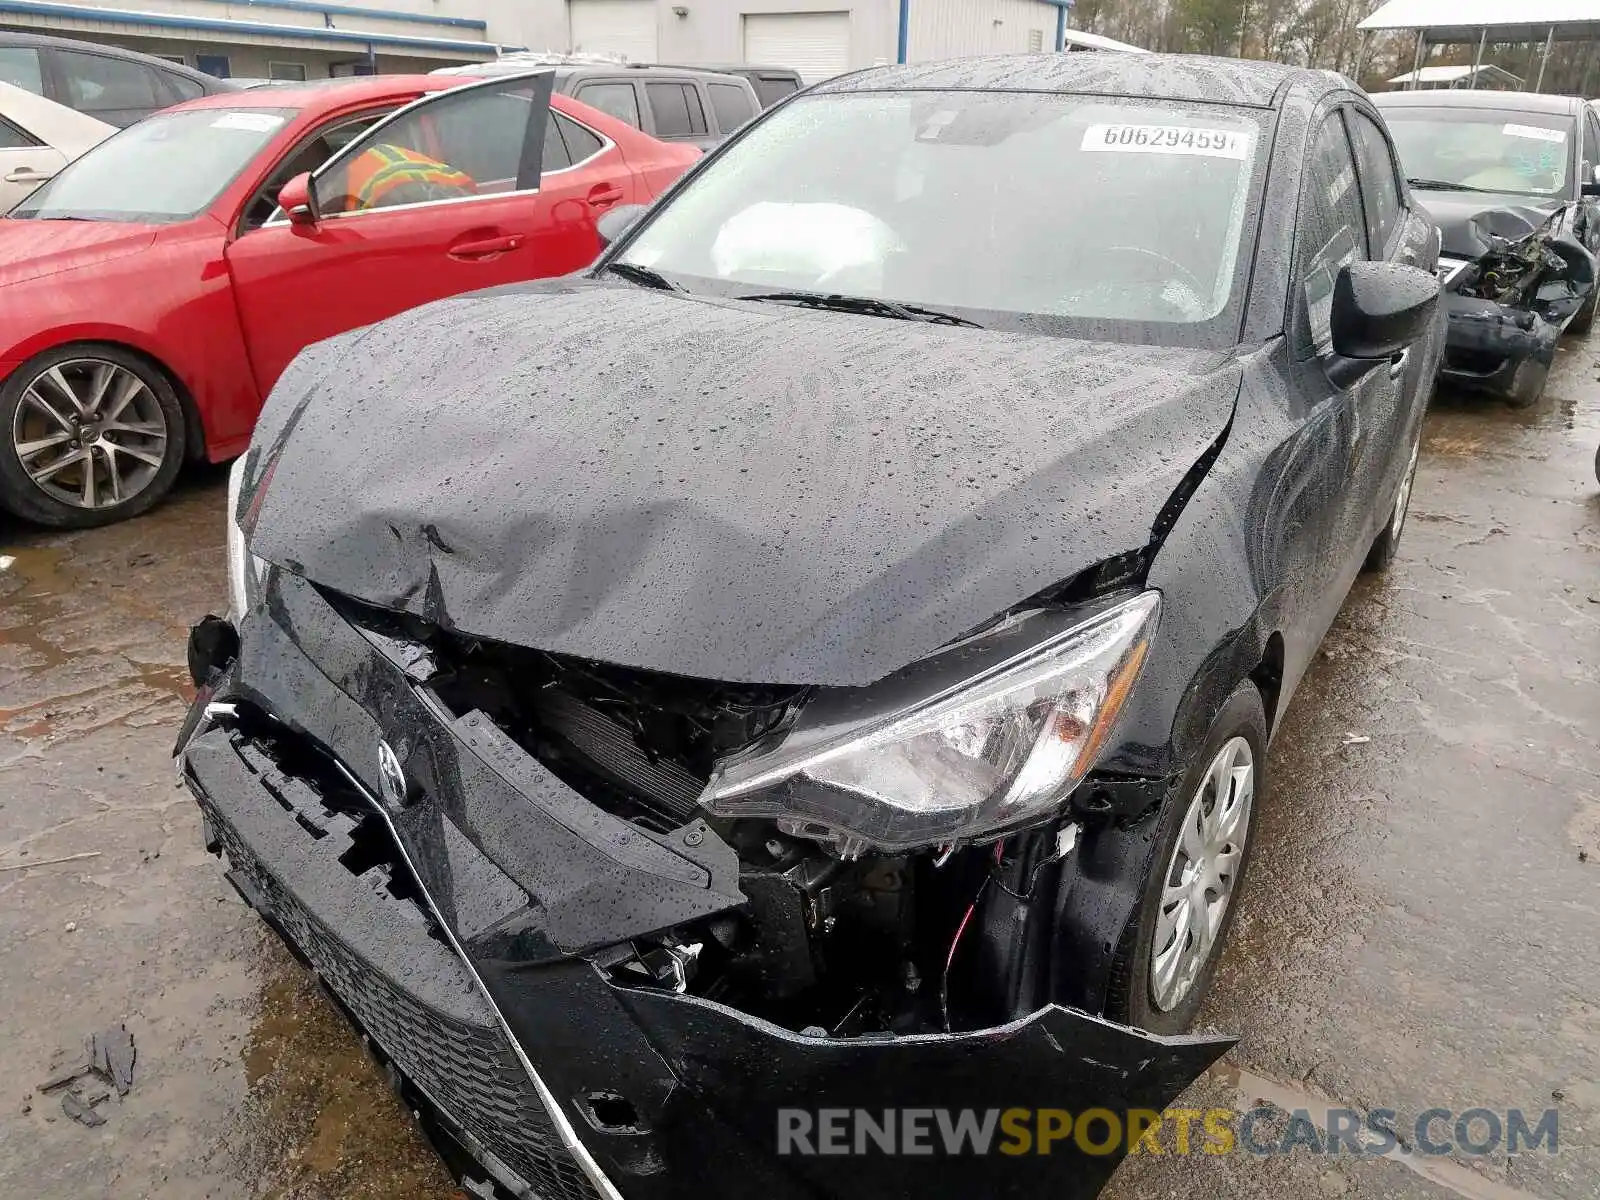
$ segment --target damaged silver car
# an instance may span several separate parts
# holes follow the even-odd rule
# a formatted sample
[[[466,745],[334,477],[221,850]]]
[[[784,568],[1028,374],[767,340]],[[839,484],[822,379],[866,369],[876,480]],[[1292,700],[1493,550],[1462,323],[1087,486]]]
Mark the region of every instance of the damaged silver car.
[[[1440,376],[1458,386],[1496,394],[1521,407],[1534,403],[1542,394],[1561,334],[1588,332],[1599,300],[1595,254],[1600,251],[1600,122],[1591,106],[1576,98],[1512,92],[1430,91],[1385,93],[1374,98],[1391,131],[1408,183],[1440,226],[1443,246],[1438,265],[1448,314],[1448,342]]]

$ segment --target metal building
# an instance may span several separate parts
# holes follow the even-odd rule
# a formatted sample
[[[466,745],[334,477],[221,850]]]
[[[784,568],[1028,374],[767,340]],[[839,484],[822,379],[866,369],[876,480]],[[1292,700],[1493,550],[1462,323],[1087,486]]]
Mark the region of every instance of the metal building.
[[[501,50],[599,51],[640,62],[755,63],[795,67],[808,82],[874,63],[926,60],[960,55],[1049,51],[1064,47],[1072,0],[0,0],[0,27],[108,42],[180,60],[216,74],[293,79],[381,71],[419,70],[493,58]],[[0,54],[0,80],[8,79],[8,63]]]

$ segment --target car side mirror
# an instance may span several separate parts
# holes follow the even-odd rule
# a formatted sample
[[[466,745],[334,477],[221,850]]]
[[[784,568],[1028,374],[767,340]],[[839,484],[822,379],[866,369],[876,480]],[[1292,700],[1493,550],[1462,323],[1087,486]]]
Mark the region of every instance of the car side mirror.
[[[285,183],[278,194],[278,205],[287,216],[291,224],[303,226],[314,226],[318,219],[310,173],[300,173]]]
[[[618,206],[606,212],[596,223],[596,230],[603,246],[608,246],[621,237],[646,211],[646,206],[634,204]]]
[[[1333,356],[1327,367],[1330,378],[1342,386],[1365,373],[1375,362],[1394,358],[1425,334],[1435,318],[1439,294],[1439,280],[1429,272],[1413,266],[1383,262],[1354,262],[1340,269],[1332,294],[1330,321]]]
[[[1591,178],[1581,182],[1581,195],[1588,197],[1600,197],[1600,165],[1595,165],[1590,172]]]

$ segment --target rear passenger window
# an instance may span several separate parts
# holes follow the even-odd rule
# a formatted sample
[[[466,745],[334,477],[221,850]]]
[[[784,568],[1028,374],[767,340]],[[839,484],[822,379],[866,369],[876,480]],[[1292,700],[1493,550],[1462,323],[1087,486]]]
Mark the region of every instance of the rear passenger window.
[[[1334,283],[1343,265],[1367,258],[1366,234],[1355,165],[1343,122],[1336,111],[1324,120],[1312,147],[1301,203],[1303,212],[1297,256],[1300,291],[1300,353],[1326,354],[1331,351],[1330,315]]]
[[[0,47],[0,81],[41,96],[44,94],[41,65],[38,51],[28,47]]]
[[[617,118],[635,128],[642,128],[635,90],[631,83],[598,83],[585,85],[578,89],[575,98],[581,102]]]
[[[745,88],[730,84],[709,83],[708,90],[713,110],[722,134],[730,133],[752,117],[755,112]]]
[[[572,165],[565,142],[554,119],[547,119],[545,127],[541,165],[541,175],[565,169]],[[555,117],[552,111],[551,118]]]
[[[769,107],[798,90],[798,86],[794,80],[786,77],[775,77],[759,76],[752,83],[763,108]]]
[[[1387,138],[1375,122],[1364,113],[1353,109],[1349,110],[1361,171],[1361,181],[1371,252],[1374,257],[1382,257],[1400,220],[1401,206],[1399,184]]]
[[[154,70],[137,63],[102,55],[56,50],[57,61],[66,81],[69,106],[87,113],[121,110],[154,110],[169,104]]]
[[[198,98],[203,94],[204,89],[202,85],[188,77],[169,72],[163,72],[163,78],[168,87],[180,100],[185,101]]]
[[[646,97],[654,118],[657,136],[664,138],[701,136],[708,132],[704,113],[697,90],[690,83],[646,83]]]
[[[0,150],[20,149],[29,147],[35,144],[31,138],[5,120],[0,119]]]
[[[580,164],[597,154],[603,149],[604,144],[600,137],[585,127],[559,113],[552,111],[550,124],[558,128],[563,139],[570,163],[575,165]]]

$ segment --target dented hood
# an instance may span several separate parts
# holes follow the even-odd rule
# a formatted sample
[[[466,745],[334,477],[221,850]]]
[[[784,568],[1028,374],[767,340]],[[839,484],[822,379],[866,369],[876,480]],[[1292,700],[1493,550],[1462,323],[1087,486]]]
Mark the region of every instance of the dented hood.
[[[1146,545],[1160,507],[1231,416],[1240,374],[1229,355],[946,327],[750,302],[702,300],[615,283],[566,280],[449,299],[313,349],[287,372],[259,424],[246,487],[272,469],[251,538],[254,553],[334,590],[482,637],[648,669],[733,681],[857,685],[876,680],[1089,564]]]
[[[1418,198],[1440,228],[1443,254],[1472,261],[1491,251],[1490,234],[1515,242],[1527,237],[1544,225],[1564,203],[1558,199],[1541,200],[1526,196],[1456,192],[1425,192]]]

